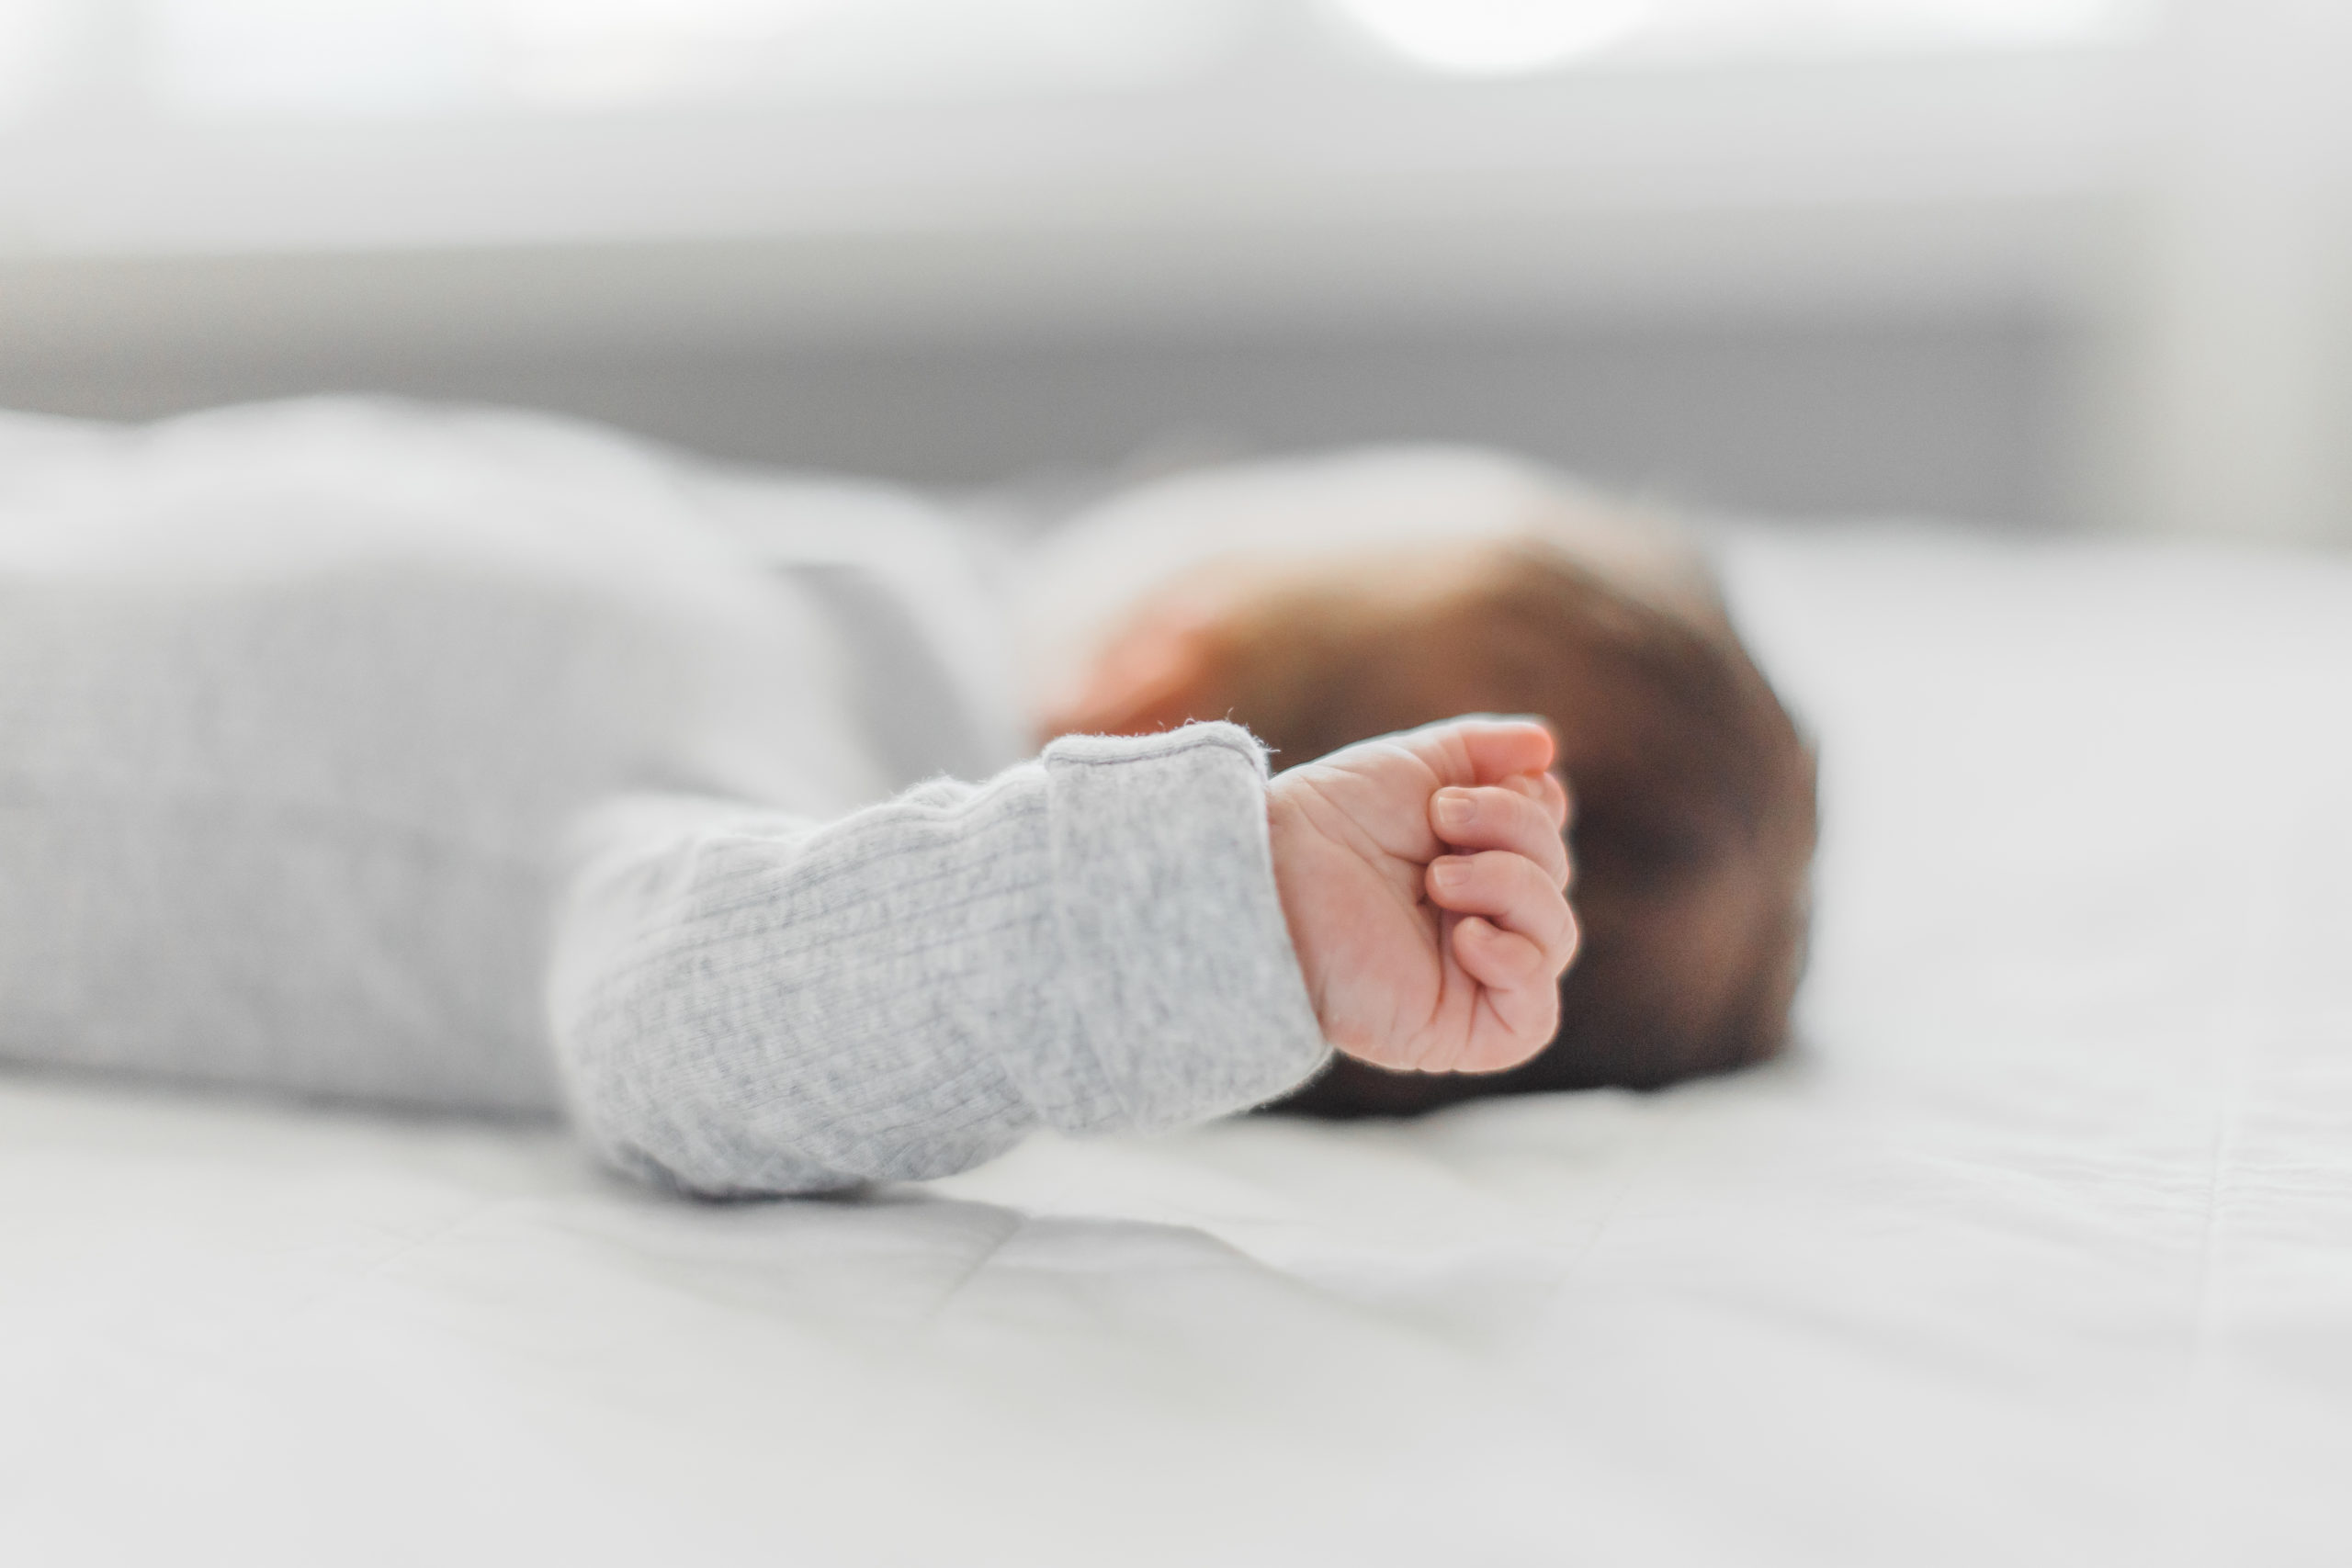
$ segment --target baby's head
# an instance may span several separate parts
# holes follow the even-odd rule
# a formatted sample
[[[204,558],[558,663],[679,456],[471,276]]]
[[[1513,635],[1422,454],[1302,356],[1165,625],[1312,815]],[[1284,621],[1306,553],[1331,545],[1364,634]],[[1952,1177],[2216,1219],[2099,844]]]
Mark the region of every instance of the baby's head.
[[[1734,634],[1702,559],[1658,523],[1602,510],[1544,474],[1478,454],[1399,453],[1196,475],[1124,498],[1080,526],[1039,581],[1044,601],[1087,600],[1090,614],[1062,617],[1063,647],[1035,652],[1075,672],[1044,705],[1051,731],[1146,732],[1197,718],[1235,718],[1275,748],[1277,767],[1306,761],[1355,740],[1466,712],[1540,713],[1556,730],[1577,814],[1570,829],[1583,945],[1562,987],[1563,1024],[1552,1045],[1527,1066],[1487,1079],[1389,1075],[1344,1062],[1295,1100],[1297,1109],[1337,1113],[1413,1111],[1476,1094],[1618,1084],[1647,1088],[1766,1058],[1781,1046],[1804,946],[1815,793],[1811,753]]]

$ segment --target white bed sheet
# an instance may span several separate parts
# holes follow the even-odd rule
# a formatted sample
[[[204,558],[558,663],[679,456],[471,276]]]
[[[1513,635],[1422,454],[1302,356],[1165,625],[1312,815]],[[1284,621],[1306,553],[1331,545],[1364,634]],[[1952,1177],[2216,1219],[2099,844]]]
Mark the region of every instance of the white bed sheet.
[[[966,1179],[856,1201],[698,1208],[601,1180],[559,1135],[195,1101],[34,1078],[0,1079],[0,1562],[510,1562],[2340,1563],[2352,1552],[2352,570],[2280,556],[2002,546],[1918,531],[1745,537],[1732,550],[1738,601],[1765,657],[1823,739],[1826,829],[1803,1054],[1763,1072],[1648,1098],[1605,1094],[1476,1105],[1408,1125],[1317,1126],[1260,1119],[1148,1143],[1038,1144]]]

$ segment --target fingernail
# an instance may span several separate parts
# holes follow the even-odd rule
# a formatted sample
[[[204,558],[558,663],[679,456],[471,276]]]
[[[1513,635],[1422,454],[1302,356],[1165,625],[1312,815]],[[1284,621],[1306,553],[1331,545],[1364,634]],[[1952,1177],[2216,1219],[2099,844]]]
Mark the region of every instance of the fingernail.
[[[1433,876],[1441,886],[1452,887],[1460,885],[1468,875],[1468,867],[1464,862],[1452,858],[1442,858],[1433,865]]]
[[[1467,795],[1448,791],[1441,793],[1437,800],[1436,814],[1441,827],[1448,831],[1464,829],[1471,824],[1476,809]]]

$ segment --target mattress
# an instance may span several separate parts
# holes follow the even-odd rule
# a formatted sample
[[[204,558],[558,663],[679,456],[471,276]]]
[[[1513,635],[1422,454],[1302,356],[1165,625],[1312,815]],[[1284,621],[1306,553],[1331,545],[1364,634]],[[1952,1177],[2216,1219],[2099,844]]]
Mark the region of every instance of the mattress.
[[[1451,1563],[2339,1562],[2352,1560],[2352,577],[2345,562],[2210,549],[2015,545],[1923,528],[1737,534],[1726,547],[1740,616],[1822,748],[1826,829],[1801,1049],[1770,1068],[1650,1096],[1591,1093],[1466,1106],[1415,1122],[1326,1126],[1255,1117],[1158,1140],[1035,1143],[966,1178],[841,1201],[703,1206],[601,1178],[552,1130],[381,1119],[20,1077],[0,1079],[0,1562],[73,1562]]]

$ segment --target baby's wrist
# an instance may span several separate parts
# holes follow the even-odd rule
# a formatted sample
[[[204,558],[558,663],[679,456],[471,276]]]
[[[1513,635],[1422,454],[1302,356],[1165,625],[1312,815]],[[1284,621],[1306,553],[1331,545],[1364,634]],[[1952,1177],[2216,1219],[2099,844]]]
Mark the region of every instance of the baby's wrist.
[[[1308,956],[1306,934],[1302,930],[1300,882],[1304,874],[1300,840],[1304,829],[1297,804],[1284,785],[1283,776],[1277,776],[1268,784],[1266,804],[1270,860],[1278,901],[1282,908],[1293,951],[1305,971]]]

